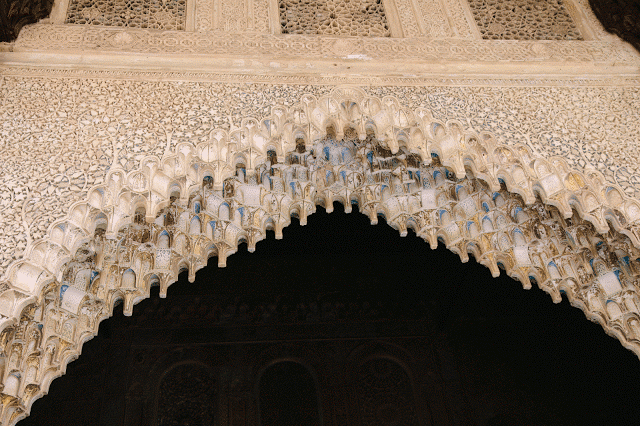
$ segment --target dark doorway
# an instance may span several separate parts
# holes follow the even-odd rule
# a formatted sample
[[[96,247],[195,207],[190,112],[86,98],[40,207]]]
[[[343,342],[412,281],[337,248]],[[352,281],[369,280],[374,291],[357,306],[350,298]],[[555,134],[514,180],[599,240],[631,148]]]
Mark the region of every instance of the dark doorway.
[[[261,426],[320,426],[319,402],[315,382],[308,369],[296,362],[288,361],[282,361],[269,366],[261,376],[259,384],[259,400],[260,422]]]
[[[66,375],[54,381],[47,396],[34,404],[31,415],[18,426],[151,426],[153,413],[145,402],[154,397],[148,384],[151,366],[168,353],[176,352],[178,361],[193,360],[209,365],[216,378],[218,409],[212,426],[258,426],[257,392],[260,368],[278,360],[299,359],[306,353],[328,368],[315,374],[324,426],[360,425],[357,381],[345,379],[351,373],[346,360],[358,347],[373,342],[386,342],[405,351],[392,356],[410,367],[418,394],[415,419],[422,425],[580,425],[637,425],[640,417],[640,360],[565,300],[555,305],[547,294],[536,288],[523,291],[521,284],[503,275],[495,280],[487,269],[471,260],[467,265],[441,245],[437,251],[411,233],[403,239],[383,221],[372,227],[367,217],[356,212],[346,215],[338,204],[329,215],[320,207],[304,227],[294,224],[284,230],[284,240],[275,240],[272,234],[250,254],[243,248],[228,259],[227,268],[216,268],[216,258],[189,284],[186,272],[169,290],[167,299],[159,299],[157,289],[126,318],[118,306],[113,318],[102,322],[98,336],[84,345],[81,358],[69,364]],[[376,421],[399,419],[391,406],[375,411]],[[382,369],[375,380],[384,385]],[[287,363],[273,368],[299,368]],[[286,351],[279,349],[285,342],[290,346]]]

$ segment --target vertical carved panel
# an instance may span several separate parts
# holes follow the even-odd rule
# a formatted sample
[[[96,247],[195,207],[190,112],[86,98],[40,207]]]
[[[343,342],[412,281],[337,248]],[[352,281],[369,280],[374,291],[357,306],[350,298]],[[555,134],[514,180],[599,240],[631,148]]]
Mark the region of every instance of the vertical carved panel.
[[[201,32],[210,31],[213,27],[213,15],[212,0],[196,0],[196,30]]]
[[[216,0],[214,8],[214,29],[235,32],[246,30],[249,21],[248,16],[248,4],[247,0],[238,1],[236,0]]]
[[[213,30],[233,32],[237,32],[254,31],[267,34],[270,30],[269,21],[270,17],[269,6],[269,0],[196,0],[196,31],[209,31]]]
[[[442,0],[444,10],[450,21],[452,35],[455,37],[459,37],[469,39],[481,37],[474,22],[467,4],[466,0]],[[425,0],[416,0],[420,2]]]
[[[270,15],[269,0],[252,0],[251,5],[252,3],[253,15],[253,20],[252,18],[253,27],[252,27],[254,31],[262,33],[266,33],[270,32]]]
[[[424,34],[426,36],[435,38],[448,37],[452,34],[446,15],[439,0],[415,0],[419,10],[419,15],[423,22]]]
[[[412,388],[409,377],[403,368],[395,362],[386,358],[373,358],[361,365],[358,372],[358,382],[356,388],[361,421],[363,426],[414,426],[418,425]]]
[[[417,16],[415,12],[413,7],[412,0],[396,0],[395,4],[396,6],[401,23],[404,36],[407,37],[417,37],[423,35],[421,29],[417,20]]]

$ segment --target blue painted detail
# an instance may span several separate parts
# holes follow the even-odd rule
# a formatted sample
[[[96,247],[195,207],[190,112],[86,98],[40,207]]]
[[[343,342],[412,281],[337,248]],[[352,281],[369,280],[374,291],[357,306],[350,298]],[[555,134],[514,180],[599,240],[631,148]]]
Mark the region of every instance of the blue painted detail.
[[[460,189],[464,189],[465,188],[461,185],[456,185],[455,191],[457,196],[458,194],[458,193]]]
[[[69,287],[68,285],[62,285],[60,289],[60,298],[62,301],[65,292],[66,292]]]
[[[199,214],[200,212],[201,207],[199,202],[196,202],[194,206],[194,210],[196,214]]]
[[[97,271],[91,271],[90,278],[90,285],[92,284],[95,279],[99,274],[99,272]]]
[[[240,214],[242,220],[244,213],[244,207],[241,207],[237,209]]]
[[[474,222],[472,221],[468,221],[467,224],[467,230],[469,230],[471,226]]]
[[[296,193],[295,182],[290,182],[290,186],[293,193],[294,194]]]
[[[441,172],[439,170],[435,170],[437,171],[434,171],[433,176],[434,180],[436,179],[438,175],[441,175]]]
[[[628,266],[630,264],[630,260],[628,256],[624,256],[622,259],[623,263]]]
[[[326,171],[326,181],[328,184],[329,180],[330,175],[331,177],[331,173],[330,171]]]
[[[501,178],[498,179],[498,180],[500,184],[505,184],[505,181]]]
[[[366,157],[370,164],[372,165],[373,161],[373,151],[369,151],[368,153],[367,151]]]
[[[342,177],[344,182],[345,181],[346,183],[346,171],[341,171],[340,174]]]
[[[328,162],[330,158],[330,149],[327,145],[327,147],[324,147],[323,151],[325,156],[325,158]]]
[[[483,202],[482,205],[483,209],[485,212],[489,212],[490,210],[487,202]]]
[[[432,152],[431,155],[431,156],[433,159],[437,159],[439,158],[437,154]]]
[[[492,196],[492,199],[495,203],[495,199],[499,196],[502,195],[498,192],[494,192]]]

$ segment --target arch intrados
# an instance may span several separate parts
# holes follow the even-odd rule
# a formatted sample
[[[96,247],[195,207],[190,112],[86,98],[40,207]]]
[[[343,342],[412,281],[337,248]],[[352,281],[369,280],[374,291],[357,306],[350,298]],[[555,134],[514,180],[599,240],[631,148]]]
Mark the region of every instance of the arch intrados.
[[[554,158],[547,161],[537,158],[524,146],[509,148],[497,142],[490,133],[464,132],[460,124],[454,121],[442,123],[432,119],[428,111],[403,109],[397,99],[386,97],[381,100],[369,97],[355,89],[335,89],[332,95],[317,100],[311,95],[305,96],[300,104],[291,108],[276,107],[273,115],[261,121],[262,126],[246,125],[257,121],[245,121],[241,132],[252,134],[267,131],[262,136],[267,144],[256,148],[259,157],[248,162],[265,161],[271,148],[276,151],[279,163],[284,161],[285,153],[296,149],[295,139],[303,132],[305,141],[317,142],[327,135],[327,126],[335,126],[337,136],[343,136],[345,128],[353,128],[360,136],[373,130],[384,148],[395,154],[403,150],[426,159],[435,154],[438,161],[460,179],[472,173],[470,178],[484,181],[489,191],[498,192],[503,181],[509,193],[519,195],[527,205],[540,196],[542,206],[555,206],[565,220],[573,215],[570,199],[580,204],[581,192],[564,188],[562,174],[571,173],[562,159]],[[198,154],[198,148],[183,143],[166,159],[145,159],[137,171],[128,174],[114,169],[107,176],[107,184],[90,190],[88,200],[73,204],[68,217],[51,225],[46,239],[51,251],[60,248],[67,253],[76,253],[81,246],[93,242],[96,216],[106,215],[107,225],[106,238],[112,238],[131,223],[136,209],[146,203],[147,220],[155,217],[176,201],[188,201],[190,195],[202,187],[206,171],[198,172],[200,182],[189,182],[189,162],[205,160]],[[37,243],[27,249],[25,258],[10,265],[6,291],[0,297],[14,297],[12,306],[4,311],[7,317],[0,325],[0,330],[4,331],[21,324],[24,310],[46,298],[43,291],[60,280],[61,270],[50,270],[48,265],[64,268],[60,263],[47,262],[35,255]],[[584,180],[586,189],[605,208],[595,209],[576,209],[585,221],[593,226],[596,233],[605,234],[611,227],[631,240],[630,250],[635,252],[640,245],[631,224],[640,218],[638,205],[625,197],[621,190],[603,184],[604,180],[596,171],[585,175],[574,172]],[[235,168],[227,165],[243,153],[228,151],[232,138],[225,130],[212,130],[207,154],[217,166],[211,172],[215,189],[221,189],[221,182],[235,174]],[[148,277],[143,277],[144,284],[139,294],[129,295],[115,288],[103,296],[107,311],[96,318],[109,316],[117,299],[122,298],[129,312],[134,302],[148,296],[150,285]],[[597,318],[607,332],[619,338],[625,347],[640,353],[638,345],[627,339],[628,332],[617,326],[610,326],[604,314],[592,314],[584,303],[577,303],[591,319]],[[172,272],[160,280],[161,294],[166,294],[166,289],[176,278],[175,272],[188,268],[191,276],[206,263],[181,260]],[[431,237],[420,235],[434,246],[440,238],[466,262],[467,250],[456,246],[448,234],[440,231]],[[226,256],[236,251],[238,242],[243,236],[242,229],[235,239],[216,247],[220,266],[224,266]],[[409,222],[396,222],[382,202],[372,216],[382,212],[403,235]],[[513,259],[494,253],[495,262],[480,258],[496,273],[499,261],[509,270]],[[318,195],[313,204],[328,203],[338,200],[350,207],[351,197]],[[20,397],[15,400],[17,410],[28,410],[35,396],[47,390],[40,383],[39,390],[25,401]],[[272,221],[277,237],[290,222],[292,207],[278,224]],[[514,168],[527,173],[524,183],[509,172]],[[409,126],[409,134],[426,135],[426,141],[401,136]],[[125,213],[118,216],[105,213],[109,204]],[[495,154],[499,148],[505,149],[507,161],[498,161]],[[139,188],[154,192],[156,199],[145,198]],[[170,166],[183,162],[184,177]],[[523,271],[514,271],[526,287],[528,281]],[[83,338],[76,342],[75,356],[80,353]],[[134,185],[129,181],[133,175],[143,179]],[[462,141],[477,144],[478,148],[466,146]],[[618,210],[624,224],[612,212]],[[533,165],[529,171],[522,168],[528,163]],[[526,157],[522,163],[518,158],[523,152]],[[125,250],[133,243],[125,241]],[[117,174],[115,182],[109,179]]]

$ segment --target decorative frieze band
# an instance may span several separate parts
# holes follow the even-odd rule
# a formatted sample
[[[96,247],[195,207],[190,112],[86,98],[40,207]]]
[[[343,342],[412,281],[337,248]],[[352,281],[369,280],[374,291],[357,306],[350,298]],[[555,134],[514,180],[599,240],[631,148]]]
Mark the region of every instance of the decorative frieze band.
[[[246,33],[224,34],[205,32],[161,31],[39,24],[24,28],[14,46],[15,51],[86,51],[173,54],[223,55],[247,58],[264,56],[313,59],[328,58],[362,60],[408,60],[421,62],[438,61],[490,62],[503,61],[520,62],[524,61],[561,63],[566,62],[585,62],[603,64],[640,64],[640,55],[625,43],[612,41],[530,41],[439,39],[418,38],[414,39],[365,37],[358,38],[294,35],[277,35]]]

